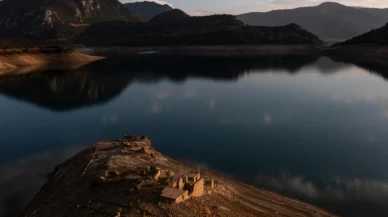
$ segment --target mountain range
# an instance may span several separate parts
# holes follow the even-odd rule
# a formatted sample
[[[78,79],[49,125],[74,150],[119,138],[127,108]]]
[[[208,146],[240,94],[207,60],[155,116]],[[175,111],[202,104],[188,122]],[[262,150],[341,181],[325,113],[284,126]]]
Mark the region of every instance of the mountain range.
[[[128,22],[141,22],[140,16],[127,8],[117,0],[27,0],[4,0],[0,2],[0,38],[43,40],[67,40],[73,36],[83,31],[85,27],[91,24],[96,23],[114,20],[125,20]]]
[[[344,41],[385,25],[388,21],[388,9],[350,7],[336,3],[328,2],[312,7],[307,7],[285,10],[278,10],[267,12],[257,12],[238,15],[238,19],[242,21],[238,23],[234,18],[220,15],[216,16],[192,17],[178,9],[174,9],[168,5],[163,5],[152,2],[140,2],[123,4],[118,0],[4,0],[0,1],[0,38],[7,39],[30,41],[52,41],[71,42],[80,35],[91,37],[90,33],[102,28],[108,28],[104,31],[100,31],[96,36],[102,32],[108,38],[129,37],[128,41],[132,44],[139,40],[143,43],[150,40],[151,32],[154,38],[167,38],[167,40],[179,40],[174,44],[180,44],[189,39],[187,33],[196,34],[207,32],[212,32],[212,37],[219,37],[217,43],[240,43],[244,44],[253,43],[258,44],[257,39],[261,37],[260,43],[265,43],[264,37],[256,34],[274,30],[285,31],[280,26],[291,26],[288,24],[294,23],[301,29],[305,29],[327,42],[337,42]],[[147,34],[146,39],[140,39],[139,34]],[[192,25],[198,25],[202,30],[196,29],[197,32],[192,31],[196,28]],[[180,33],[172,39],[171,33]],[[123,36],[110,34],[123,33]],[[215,29],[217,21],[221,23]],[[224,26],[222,22],[231,22]],[[127,34],[135,32],[134,36]],[[223,34],[229,39],[223,39]],[[277,28],[265,28],[264,26]],[[221,31],[218,35],[215,31]],[[84,35],[85,28],[87,31]],[[185,25],[189,25],[186,29]],[[120,43],[124,41],[120,39]]]
[[[139,14],[144,21],[147,21],[159,14],[166,12],[173,9],[170,5],[166,4],[162,5],[154,2],[145,1],[143,2],[138,2],[128,3],[124,4],[127,8]]]
[[[182,45],[252,45],[275,44],[322,44],[323,42],[316,36],[295,24],[290,24],[285,26],[277,27],[250,26],[245,24],[232,15],[216,15],[197,17],[192,17],[178,9],[173,9],[158,15],[147,22],[141,23],[131,23],[123,21],[115,21],[95,24],[87,27],[84,32],[79,38],[78,43],[89,45],[114,45],[137,46],[159,46]]]
[[[285,25],[291,23],[296,23],[319,37],[325,41],[330,42],[339,42],[359,35],[382,26],[388,22],[388,9],[360,8],[346,6],[338,3],[328,2],[312,7],[306,7],[284,10],[276,10],[268,12],[257,12],[242,14],[237,17],[248,25],[274,26]]]

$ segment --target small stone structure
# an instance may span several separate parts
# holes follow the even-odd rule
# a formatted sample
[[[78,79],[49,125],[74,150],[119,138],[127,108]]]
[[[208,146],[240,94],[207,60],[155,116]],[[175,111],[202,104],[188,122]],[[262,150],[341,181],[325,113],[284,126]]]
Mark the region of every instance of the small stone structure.
[[[200,172],[190,171],[192,172],[180,172],[175,175],[172,179],[168,187],[165,188],[162,193],[162,198],[169,202],[176,203],[182,202],[192,197],[199,197],[204,194],[205,186],[204,188],[205,182],[201,176]]]
[[[178,203],[179,203],[183,201],[188,199],[189,198],[188,191],[186,190],[182,190],[177,188],[167,187],[163,190],[162,195],[162,196],[167,202]]]
[[[209,186],[211,188],[215,188],[216,186],[215,180],[213,179],[209,180],[207,180],[205,181],[205,185]]]

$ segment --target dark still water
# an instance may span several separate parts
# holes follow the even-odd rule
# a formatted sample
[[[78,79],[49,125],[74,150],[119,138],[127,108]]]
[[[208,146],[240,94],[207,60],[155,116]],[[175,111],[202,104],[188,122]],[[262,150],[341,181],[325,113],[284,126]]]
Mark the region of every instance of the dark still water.
[[[46,174],[56,165],[76,152],[101,140],[120,138],[125,134],[148,135],[157,149],[176,159],[225,173],[251,184],[273,190],[317,205],[339,215],[350,217],[388,217],[388,83],[382,75],[385,69],[367,70],[365,66],[336,62],[326,58],[302,56],[226,56],[222,57],[206,56],[161,56],[156,54],[125,57],[116,57],[66,71],[43,71],[38,74],[0,81],[0,216],[15,217],[44,183]]]

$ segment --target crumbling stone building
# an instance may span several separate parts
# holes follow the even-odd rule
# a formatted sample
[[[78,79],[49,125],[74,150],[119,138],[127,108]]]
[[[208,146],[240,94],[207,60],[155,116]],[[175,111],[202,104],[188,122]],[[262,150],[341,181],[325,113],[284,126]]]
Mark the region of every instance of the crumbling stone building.
[[[180,172],[175,175],[171,180],[170,184],[163,191],[161,196],[166,201],[174,203],[178,203],[186,200],[192,197],[199,197],[203,195],[205,190],[205,181],[201,176],[200,172],[190,171],[192,172]]]

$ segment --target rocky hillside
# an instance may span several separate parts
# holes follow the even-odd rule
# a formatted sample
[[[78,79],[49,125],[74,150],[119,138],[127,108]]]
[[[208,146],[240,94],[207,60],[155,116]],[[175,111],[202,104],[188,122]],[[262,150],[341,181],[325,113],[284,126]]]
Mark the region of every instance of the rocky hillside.
[[[131,23],[140,21],[139,17],[136,13],[132,12],[126,8],[117,0],[27,0],[4,0],[0,2],[0,37],[5,38],[14,38],[44,40],[67,40],[76,34],[80,33],[88,25],[95,23],[116,20],[125,20]]]
[[[386,24],[386,25],[380,28],[371,31],[353,38],[342,43],[337,44],[337,46],[340,45],[360,45],[364,44],[373,45],[380,45],[387,46],[388,44],[388,24]]]
[[[231,216],[235,217],[258,216],[264,217],[277,216],[290,217],[299,216],[322,217],[335,217],[329,213],[311,205],[284,197],[274,193],[237,182],[210,172],[182,166],[177,162],[155,150],[151,145],[150,141],[145,137],[127,136],[120,140],[104,141],[77,154],[65,162],[57,166],[50,176],[48,183],[43,186],[39,193],[35,196],[21,216],[48,217],[61,217],[66,216],[79,217],[84,216],[103,217],[107,216],[118,217],[129,217],[152,216],[164,217],[175,216],[217,216],[222,217]],[[202,196],[192,197],[187,200],[177,204],[171,204],[161,197],[162,192],[175,178],[179,174],[192,171],[200,172],[201,178],[208,182],[214,180],[215,185],[204,184],[205,191]]]
[[[323,43],[319,38],[295,24],[290,24],[286,26],[276,27],[268,27],[252,26],[246,25],[234,16],[230,15],[216,15],[201,17],[191,17],[179,10],[172,10],[159,15],[147,23],[133,24],[126,22],[109,22],[97,24],[89,26],[81,36],[77,42],[90,45],[118,45],[139,46],[186,45],[252,45],[275,44],[318,44]]]
[[[135,12],[141,16],[144,21],[147,21],[159,14],[166,12],[173,9],[171,6],[166,4],[164,5],[153,2],[147,1],[143,1],[145,2],[140,2],[128,3],[124,4],[127,8]]]
[[[350,7],[336,3],[329,2],[313,7],[306,7],[287,10],[276,10],[264,13],[260,12],[256,12],[239,15],[238,18],[247,24],[251,25],[274,26],[285,25],[291,22],[296,23],[326,41],[342,41],[351,38],[369,31],[373,29],[378,28],[383,25],[388,21],[388,10],[369,8],[360,8]]]
[[[3,49],[17,49],[31,47],[31,45],[21,43],[12,41],[4,40],[0,40],[0,54]]]

